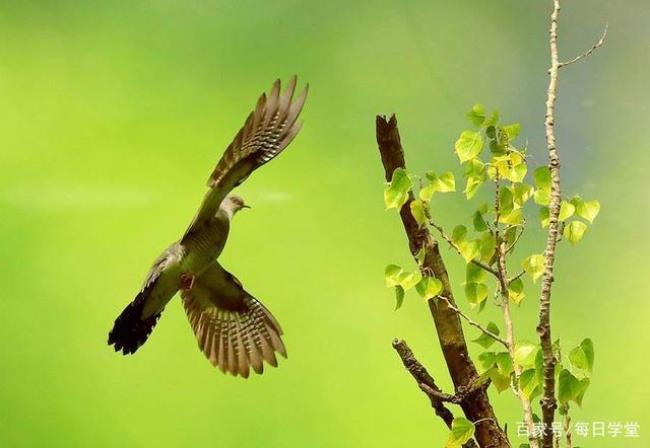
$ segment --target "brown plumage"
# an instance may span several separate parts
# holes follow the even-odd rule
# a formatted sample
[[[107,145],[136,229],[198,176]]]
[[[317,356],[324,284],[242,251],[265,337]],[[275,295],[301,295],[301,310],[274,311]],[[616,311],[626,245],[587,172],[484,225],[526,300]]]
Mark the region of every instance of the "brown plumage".
[[[256,299],[244,290],[238,280],[216,263],[197,279],[192,289],[182,292],[185,309],[190,323],[195,333],[199,347],[209,361],[224,372],[248,377],[250,368],[257,373],[263,373],[263,360],[275,367],[277,363],[275,351],[286,357],[286,350],[281,339],[282,329],[270,312]]]
[[[169,247],[154,264],[142,290],[117,319],[109,335],[109,344],[125,354],[132,354],[146,341],[165,307],[178,290],[182,291],[183,303],[200,348],[209,360],[223,371],[247,377],[251,368],[258,373],[263,373],[263,360],[273,366],[277,365],[276,352],[286,357],[286,350],[281,339],[282,331],[276,320],[264,305],[244,290],[240,282],[216,261],[224,248],[234,214],[246,206],[240,197],[227,195],[255,170],[277,156],[289,145],[300,129],[297,119],[305,103],[308,87],[295,97],[296,79],[294,75],[282,94],[278,79],[267,97],[264,93],[259,99],[255,108],[224,153],[208,180],[208,190],[196,215],[181,239]]]

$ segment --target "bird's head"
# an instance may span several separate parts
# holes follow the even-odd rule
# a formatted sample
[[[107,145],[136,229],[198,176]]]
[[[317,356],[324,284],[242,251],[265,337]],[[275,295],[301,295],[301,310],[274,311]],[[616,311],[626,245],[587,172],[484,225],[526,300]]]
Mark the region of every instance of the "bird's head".
[[[233,195],[227,197],[222,204],[222,208],[232,216],[242,209],[246,208],[250,208],[250,206],[246,205],[244,201],[240,196]]]

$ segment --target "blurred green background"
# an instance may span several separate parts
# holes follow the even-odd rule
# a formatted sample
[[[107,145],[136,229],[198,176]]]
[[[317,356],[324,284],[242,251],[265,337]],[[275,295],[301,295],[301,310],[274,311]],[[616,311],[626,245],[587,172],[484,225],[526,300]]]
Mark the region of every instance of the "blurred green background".
[[[382,170],[374,138],[374,114],[397,112],[411,170],[460,170],[451,146],[466,124],[464,113],[476,100],[500,109],[505,121],[520,121],[537,165],[544,162],[543,118],[548,64],[547,35],[550,1],[245,1],[152,0],[140,2],[21,1],[0,3],[0,279],[0,447],[135,447],[161,446],[288,447],[442,446],[447,433],[389,345],[393,337],[404,337],[446,391],[450,383],[424,302],[409,294],[401,311],[393,312],[393,293],[383,287],[383,268],[388,262],[410,263],[404,236],[397,215],[384,211]],[[639,422],[641,439],[576,439],[576,445],[593,447],[648,446],[650,427],[648,296],[647,179],[650,157],[648,138],[650,4],[644,0],[616,2],[577,0],[563,4],[560,49],[565,60],[593,45],[607,20],[611,28],[606,46],[592,58],[561,72],[557,135],[563,161],[564,191],[602,200],[603,212],[577,249],[561,248],[554,303],[554,334],[570,346],[591,335],[596,345],[596,372],[582,410],[573,410],[574,421]],[[238,216],[222,261],[278,318],[284,327],[290,359],[247,381],[222,375],[202,357],[177,298],[169,305],[149,342],[133,357],[118,356],[105,343],[114,318],[135,295],[153,258],[184,230],[202,198],[205,179],[258,97],[278,76],[285,80],[294,73],[311,84],[303,131],[284,155],[257,173],[238,190],[254,208]],[[433,203],[438,217],[446,225],[469,219],[472,209],[457,195]],[[520,337],[535,340],[537,288],[515,312]],[[516,399],[508,393],[492,397],[502,422],[509,422],[511,435],[521,417]],[[445,250],[458,301],[468,310],[462,291],[464,264]],[[526,251],[540,252],[544,241],[531,230],[525,240]]]

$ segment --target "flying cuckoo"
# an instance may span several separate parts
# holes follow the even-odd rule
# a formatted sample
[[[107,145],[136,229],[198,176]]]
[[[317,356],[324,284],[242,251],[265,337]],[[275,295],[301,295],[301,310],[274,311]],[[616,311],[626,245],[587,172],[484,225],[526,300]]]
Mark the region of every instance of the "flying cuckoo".
[[[280,325],[267,308],[243,288],[242,284],[217,261],[225,245],[233,217],[239,210],[247,207],[241,197],[228,194],[256,169],[273,159],[287,147],[300,130],[301,124],[297,120],[306,99],[308,86],[295,97],[296,81],[295,75],[282,93],[279,79],[275,82],[268,96],[263,94],[208,179],[208,190],[196,215],[182,237],[167,248],[154,263],[139,293],[117,318],[108,338],[108,343],[125,355],[134,353],[148,338],[167,304],[179,290],[188,319],[197,339],[199,347],[212,364],[219,367],[221,371],[248,378],[251,367],[256,373],[263,373],[263,361],[277,367],[276,352],[286,357],[286,350],[281,338],[282,332]]]

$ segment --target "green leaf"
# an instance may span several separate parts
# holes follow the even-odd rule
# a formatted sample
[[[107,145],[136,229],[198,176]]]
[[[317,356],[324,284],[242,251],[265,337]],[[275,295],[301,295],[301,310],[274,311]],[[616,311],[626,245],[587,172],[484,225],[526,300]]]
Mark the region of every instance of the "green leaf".
[[[580,380],[574,376],[571,372],[564,368],[559,374],[558,383],[558,401],[563,405],[573,400],[580,406],[581,406],[584,395],[590,382],[588,378]]]
[[[522,266],[525,272],[532,276],[533,282],[536,282],[539,277],[543,274],[545,266],[545,257],[540,254],[535,254],[528,257],[523,261]]]
[[[480,126],[485,122],[486,114],[484,108],[482,104],[475,104],[470,111],[466,114],[469,120],[476,126]]]
[[[523,371],[520,376],[519,381],[519,387],[523,394],[530,400],[534,393],[539,383],[536,373],[536,370],[534,368]]]
[[[488,230],[487,224],[483,218],[483,216],[480,211],[476,211],[473,216],[473,226],[476,231],[481,232]]]
[[[590,374],[593,370],[594,355],[593,342],[589,338],[583,340],[579,346],[574,348],[569,354],[569,359],[573,367],[580,370],[587,370]]]
[[[419,197],[423,202],[427,202],[428,203],[431,199],[436,190],[436,186],[435,184],[431,182],[421,188],[419,192]]]
[[[479,132],[466,130],[462,132],[455,144],[455,150],[459,158],[461,163],[474,159],[481,153],[483,146],[483,138]]]
[[[536,189],[534,196],[534,200],[538,205],[548,206],[550,200],[551,182],[550,171],[548,166],[542,166],[537,168],[534,172],[534,181]]]
[[[480,283],[465,283],[465,293],[468,301],[472,306],[476,306],[486,299],[488,294],[488,288],[486,284]]]
[[[535,185],[538,190],[542,190],[551,191],[551,181],[550,170],[548,166],[541,166],[534,170],[534,179]]]
[[[498,368],[494,367],[487,372],[487,373],[493,384],[499,393],[509,389],[511,381],[510,374],[503,374]]]
[[[480,256],[480,247],[478,239],[473,241],[464,241],[457,244],[458,249],[462,257],[465,259],[466,263],[470,263],[474,259]]]
[[[446,446],[446,448],[459,448],[473,437],[475,430],[474,424],[465,418],[461,417],[457,417],[453,419],[449,436]]]
[[[523,213],[522,209],[515,209],[506,214],[501,214],[499,218],[499,222],[510,225],[520,225],[523,221]]]
[[[384,196],[385,204],[387,209],[395,208],[399,209],[407,202],[412,183],[405,169],[401,168],[397,168],[393,173],[391,182],[386,185],[384,192]]]
[[[486,349],[490,347],[495,342],[495,339],[482,332],[481,332],[480,336],[472,341],[482,346],[482,347]],[[499,336],[499,329],[497,325],[493,322],[489,322],[486,329],[495,335]]]
[[[496,364],[498,369],[501,374],[505,376],[509,376],[513,371],[513,367],[512,360],[508,352],[500,352],[496,354]]]
[[[519,123],[515,123],[513,124],[512,124],[501,127],[502,130],[505,131],[508,137],[509,141],[512,141],[516,139],[519,134],[521,129],[521,125]]]
[[[385,269],[385,284],[387,288],[393,287],[400,284],[401,280],[400,276],[403,271],[401,267],[393,264],[389,264]]]
[[[452,233],[452,237],[451,238],[454,243],[457,244],[464,241],[467,235],[467,228],[462,225],[458,225],[453,229]]]
[[[514,196],[512,190],[506,187],[499,189],[499,197],[498,199],[500,211],[501,215],[510,213],[514,208]]]
[[[533,344],[527,343],[518,343],[515,348],[514,355],[514,361],[519,365],[527,367],[532,367],[535,363],[535,358],[538,350],[538,346]]]
[[[496,241],[494,236],[487,232],[483,233],[479,241],[480,243],[480,257],[481,261],[488,263],[491,261],[496,249]]]
[[[478,365],[480,374],[481,373],[487,372],[496,365],[496,353],[492,352],[484,352],[478,355]]]
[[[396,310],[400,309],[402,305],[404,300],[405,292],[403,288],[401,286],[397,285],[395,288],[396,301],[395,310]]]
[[[437,178],[437,191],[444,193],[445,192],[452,192],[456,191],[455,180],[453,172],[445,172]]]
[[[443,287],[441,281],[436,278],[430,277],[423,277],[420,282],[416,285],[416,289],[420,296],[426,300],[434,298],[442,291]]]
[[[468,200],[474,197],[476,193],[483,184],[486,178],[481,178],[472,176],[467,178],[466,186],[464,192]]]
[[[489,118],[488,118],[483,122],[483,126],[487,128],[493,127],[492,128],[492,132],[495,132],[494,131],[494,125],[495,127],[499,120],[499,112],[495,110],[496,111],[493,111]],[[491,135],[490,138],[494,138],[494,133],[492,133],[492,137]],[[486,132],[489,136],[489,134],[486,128]]]
[[[546,228],[549,225],[550,221],[550,212],[549,207],[545,206],[543,206],[539,208],[540,214],[540,219],[542,228]]]
[[[577,216],[579,216],[587,220],[592,224],[594,220],[599,213],[600,209],[600,204],[598,200],[595,200],[586,202],[582,200],[579,196],[575,196],[570,202],[575,206]]]
[[[523,281],[519,277],[511,282],[508,286],[509,295],[509,299],[513,301],[515,304],[519,305],[524,298],[525,298],[524,287]]]
[[[470,283],[473,282],[480,283],[484,283],[487,279],[487,272],[479,266],[473,263],[466,264],[466,282]]]
[[[587,229],[587,225],[580,221],[575,220],[570,222],[566,225],[563,232],[564,237],[570,241],[572,245],[576,245],[583,237]]]
[[[422,276],[419,270],[414,271],[406,274],[401,278],[400,285],[404,290],[408,290],[412,288],[422,280]]]
[[[534,193],[534,202],[539,205],[546,206],[548,206],[550,202],[550,190],[538,189],[536,189]]]
[[[576,209],[574,205],[571,203],[563,200],[561,203],[560,212],[558,217],[559,221],[564,221],[573,215]]]
[[[514,198],[513,198],[515,205],[519,207],[523,207],[526,202],[533,196],[534,190],[532,186],[525,183],[519,183],[513,186],[513,194]]]
[[[427,218],[425,208],[425,204],[420,200],[413,200],[410,204],[411,213],[420,227],[424,226],[427,222]]]
[[[465,192],[467,199],[471,199],[476,193],[485,180],[485,164],[477,158],[471,160],[466,164],[465,171],[465,175],[467,179],[466,187],[464,192]]]
[[[504,233],[504,241],[509,245],[513,244],[516,238],[518,231],[518,227],[514,226],[511,226],[506,229]]]

